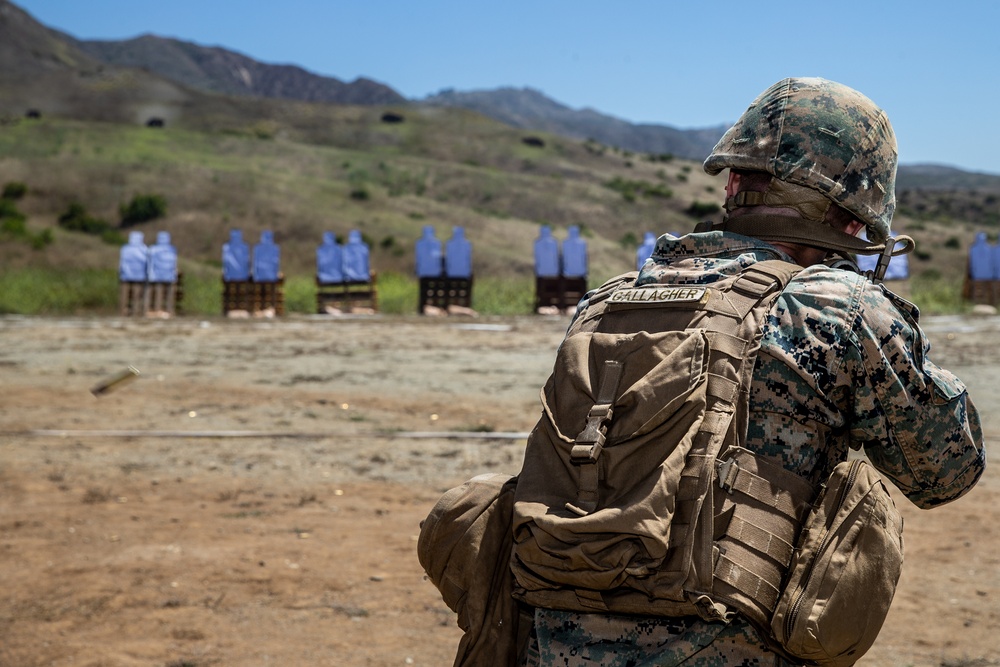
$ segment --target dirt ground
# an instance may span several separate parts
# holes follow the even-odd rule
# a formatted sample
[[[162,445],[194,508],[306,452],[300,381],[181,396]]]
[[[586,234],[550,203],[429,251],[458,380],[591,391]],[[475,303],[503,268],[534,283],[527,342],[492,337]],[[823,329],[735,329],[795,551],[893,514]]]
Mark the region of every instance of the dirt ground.
[[[300,317],[271,320],[0,319],[0,667],[73,666],[97,667],[314,666],[449,666],[460,635],[451,613],[423,574],[414,554],[419,522],[444,490],[484,471],[517,472],[525,436],[539,414],[537,397],[566,324],[562,318],[474,319],[373,316],[353,318]],[[899,499],[906,523],[906,565],[896,599],[878,643],[859,665],[1000,666],[1000,468],[990,467],[979,486],[963,500],[926,513]],[[997,461],[1000,426],[1000,318],[925,320],[935,360],[963,376],[983,414],[990,458]],[[131,365],[140,371],[139,378],[97,398],[90,389]]]

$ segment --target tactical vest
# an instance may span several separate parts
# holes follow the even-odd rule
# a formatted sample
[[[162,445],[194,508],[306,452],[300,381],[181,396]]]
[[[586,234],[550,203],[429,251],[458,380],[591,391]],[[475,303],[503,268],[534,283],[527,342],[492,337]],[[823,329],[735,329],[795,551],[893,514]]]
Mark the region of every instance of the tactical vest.
[[[755,456],[742,446],[747,429],[749,389],[765,318],[776,297],[801,267],[780,261],[757,262],[739,274],[708,285],[635,285],[635,272],[611,280],[596,292],[559,347],[554,370],[540,393],[544,412],[529,437],[514,497],[512,568],[515,597],[533,606],[584,612],[701,617],[710,621],[726,621],[739,611],[760,628],[768,627],[806,515],[817,490],[794,474]]]

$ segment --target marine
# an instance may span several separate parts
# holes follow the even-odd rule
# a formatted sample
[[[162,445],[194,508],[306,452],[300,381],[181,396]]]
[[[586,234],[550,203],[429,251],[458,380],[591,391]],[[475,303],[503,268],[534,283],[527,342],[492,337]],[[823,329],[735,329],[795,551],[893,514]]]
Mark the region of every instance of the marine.
[[[629,294],[688,286],[708,286],[764,260],[779,259],[804,267],[777,298],[766,319],[750,389],[746,448],[819,487],[839,462],[861,453],[917,507],[932,508],[964,496],[976,483],[985,469],[985,451],[979,415],[961,379],[931,361],[929,342],[919,326],[919,310],[870,276],[824,264],[831,257],[857,252],[891,257],[897,246],[888,236],[895,204],[894,187],[897,156],[895,137],[886,114],[864,95],[842,84],[817,78],[787,78],[764,90],[720,141],[703,166],[712,175],[729,168],[724,222],[678,238],[662,235]],[[730,622],[714,622],[695,616],[626,615],[537,608],[523,665],[530,667],[658,667],[684,665],[709,667],[800,664],[771,650],[758,630],[739,614]],[[588,317],[586,298],[576,317]],[[865,228],[868,242],[854,236]]]

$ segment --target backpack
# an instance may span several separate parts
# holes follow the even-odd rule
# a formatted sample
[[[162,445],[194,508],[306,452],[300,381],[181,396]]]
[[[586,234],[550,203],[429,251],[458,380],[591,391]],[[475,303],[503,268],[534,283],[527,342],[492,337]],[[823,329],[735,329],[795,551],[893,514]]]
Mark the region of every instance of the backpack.
[[[817,490],[802,478],[742,447],[747,427],[749,388],[764,321],[774,300],[801,267],[779,261],[764,261],[710,285],[635,285],[635,272],[615,278],[593,294],[583,316],[572,324],[557,353],[556,365],[541,392],[543,413],[529,437],[514,496],[512,568],[515,597],[530,605],[582,612],[676,616],[697,615],[709,621],[728,621],[741,612],[775,645],[770,624]]]
[[[877,472],[860,459],[842,462],[818,491],[796,475],[742,447],[747,427],[749,387],[765,318],[774,299],[801,267],[767,260],[710,285],[635,285],[635,272],[611,280],[590,296],[587,309],[571,326],[558,352],[555,368],[541,392],[543,414],[530,435],[519,477],[478,477],[444,495],[421,528],[419,560],[466,630],[455,664],[472,664],[495,649],[511,665],[523,650],[531,605],[580,612],[699,617],[726,623],[739,613],[752,623],[767,646],[797,662],[834,667],[851,666],[875,642],[892,598],[902,565],[902,521]],[[477,599],[472,615],[464,603]]]

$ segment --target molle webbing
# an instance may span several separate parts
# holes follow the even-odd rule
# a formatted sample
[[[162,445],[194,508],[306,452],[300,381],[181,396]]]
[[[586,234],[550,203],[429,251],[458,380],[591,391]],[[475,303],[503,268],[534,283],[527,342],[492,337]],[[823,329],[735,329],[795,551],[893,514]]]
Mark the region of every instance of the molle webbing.
[[[717,461],[718,479],[715,507],[716,554],[714,591],[718,599],[742,612],[759,627],[765,628],[775,608],[800,530],[815,494],[815,489],[803,479],[779,466],[771,464],[742,448],[734,448]]]

